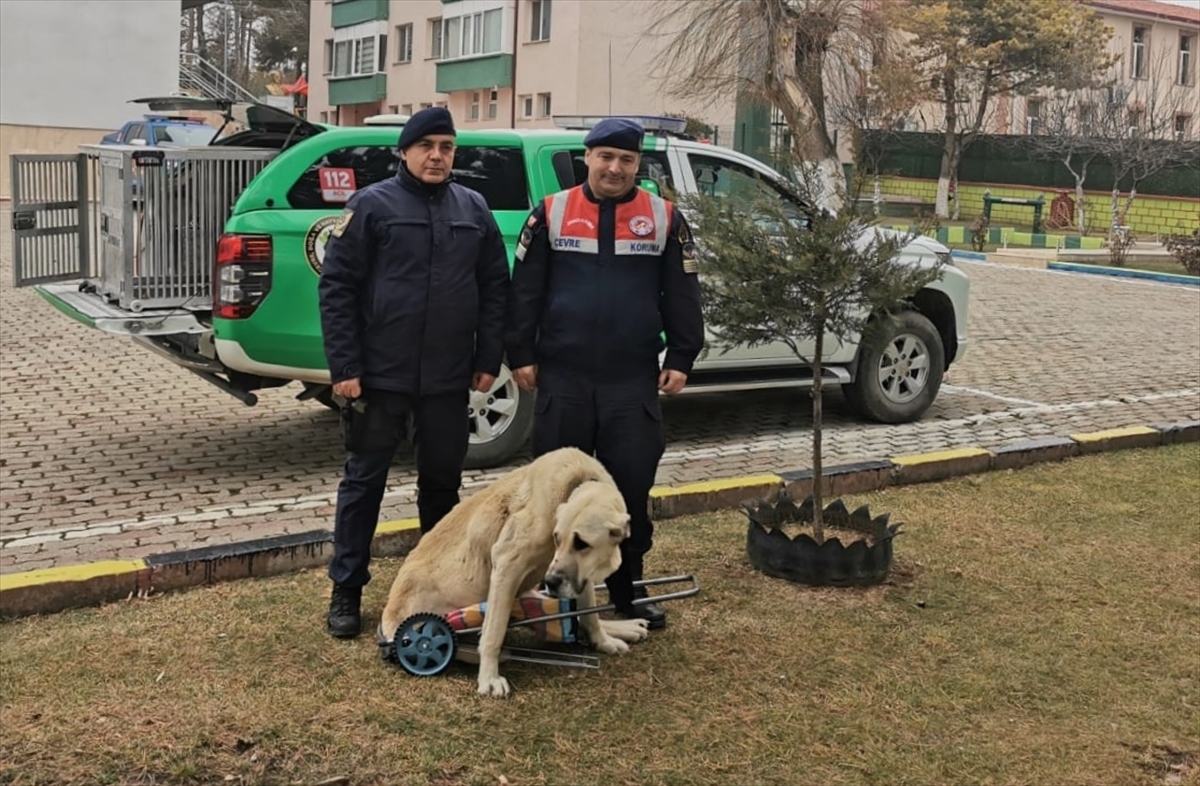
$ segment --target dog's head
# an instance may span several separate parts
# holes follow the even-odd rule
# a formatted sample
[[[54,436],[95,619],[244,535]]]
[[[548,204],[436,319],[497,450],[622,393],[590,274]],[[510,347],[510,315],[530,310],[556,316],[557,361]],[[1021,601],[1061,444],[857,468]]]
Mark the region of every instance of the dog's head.
[[[554,533],[555,555],[545,575],[545,583],[550,592],[561,599],[579,597],[588,584],[602,583],[621,563],[620,544],[629,534],[629,515],[622,496],[611,483],[591,481],[579,486],[557,509]]]

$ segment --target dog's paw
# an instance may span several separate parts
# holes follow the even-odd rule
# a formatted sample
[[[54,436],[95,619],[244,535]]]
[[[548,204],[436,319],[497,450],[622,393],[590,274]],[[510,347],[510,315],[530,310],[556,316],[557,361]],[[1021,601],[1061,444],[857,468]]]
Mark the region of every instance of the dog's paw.
[[[622,640],[611,636],[606,635],[604,639],[597,643],[595,648],[600,652],[607,654],[624,654],[629,652],[629,644]]]
[[[649,636],[648,623],[645,619],[630,619],[628,620],[601,620],[601,626],[603,631],[610,636],[629,643],[635,643],[646,640]]]
[[[478,683],[478,694],[485,696],[489,696],[503,698],[508,696],[510,692],[510,686],[508,682],[504,677],[498,675],[490,678],[480,676]]]

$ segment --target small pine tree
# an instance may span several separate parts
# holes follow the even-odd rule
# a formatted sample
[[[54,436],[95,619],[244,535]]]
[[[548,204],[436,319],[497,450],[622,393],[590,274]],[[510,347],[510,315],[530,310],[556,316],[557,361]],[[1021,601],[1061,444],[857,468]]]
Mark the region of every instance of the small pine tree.
[[[913,236],[877,228],[850,210],[835,214],[809,206],[815,203],[799,198],[793,203],[774,198],[743,198],[730,194],[689,196],[684,201],[696,231],[696,249],[707,327],[716,338],[716,350],[781,342],[811,370],[813,381],[813,462],[814,540],[824,542],[822,452],[822,360],[830,339],[855,342],[873,318],[881,318],[903,306],[920,289],[940,276],[941,261],[918,265],[898,259],[898,253]],[[764,188],[759,193],[775,193],[776,189]]]

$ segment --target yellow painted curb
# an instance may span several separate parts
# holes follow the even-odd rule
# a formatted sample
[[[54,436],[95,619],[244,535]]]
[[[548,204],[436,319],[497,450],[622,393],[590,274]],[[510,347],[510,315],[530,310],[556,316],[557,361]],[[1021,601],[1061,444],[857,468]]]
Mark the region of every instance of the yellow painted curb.
[[[651,490],[650,494],[651,498],[663,498],[688,494],[702,494],[739,488],[745,486],[758,486],[777,483],[782,485],[784,481],[781,476],[773,474],[759,475],[700,482],[674,487],[658,487]]]
[[[989,456],[991,451],[980,448],[962,448],[950,450],[920,454],[903,455],[890,458],[892,463],[899,466],[914,466],[929,463],[959,459]]]
[[[147,569],[147,562],[143,558],[133,560],[111,560],[52,568],[47,568],[12,574],[0,574],[0,592],[34,586],[68,582],[86,581],[91,579],[137,572]]]
[[[419,529],[419,519],[413,518],[383,522],[377,525],[376,532],[376,536],[383,534],[389,534]]]
[[[1089,443],[1124,437],[1157,435],[1161,432],[1148,427],[1134,426],[1087,433],[1073,434],[1069,435],[1070,439],[1082,443]]]

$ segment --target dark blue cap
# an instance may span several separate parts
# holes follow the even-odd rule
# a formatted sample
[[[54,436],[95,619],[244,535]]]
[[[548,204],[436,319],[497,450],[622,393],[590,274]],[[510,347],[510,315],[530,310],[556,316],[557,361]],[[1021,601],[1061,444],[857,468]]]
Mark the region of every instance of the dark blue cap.
[[[641,152],[644,133],[643,126],[635,121],[624,118],[606,118],[597,123],[586,136],[584,141],[585,147],[589,148],[602,146],[637,152]]]
[[[398,147],[402,150],[415,143],[427,135],[438,134],[456,135],[451,114],[445,107],[428,107],[417,112],[406,122],[399,138]]]

